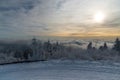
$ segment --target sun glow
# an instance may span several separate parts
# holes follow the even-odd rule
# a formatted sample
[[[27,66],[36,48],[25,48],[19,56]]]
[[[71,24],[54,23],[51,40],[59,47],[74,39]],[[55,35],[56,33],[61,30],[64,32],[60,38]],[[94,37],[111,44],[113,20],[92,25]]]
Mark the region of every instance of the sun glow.
[[[98,23],[103,23],[105,19],[105,14],[104,13],[99,11],[100,12],[97,12],[94,16],[94,21]]]

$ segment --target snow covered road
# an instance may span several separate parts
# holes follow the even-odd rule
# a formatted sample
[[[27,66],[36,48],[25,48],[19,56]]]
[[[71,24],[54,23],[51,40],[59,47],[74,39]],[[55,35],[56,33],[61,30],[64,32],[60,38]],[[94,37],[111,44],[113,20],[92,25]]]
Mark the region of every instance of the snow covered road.
[[[42,62],[26,63],[16,64],[4,65],[0,65],[0,80],[120,80],[120,64],[118,63],[106,62],[102,62],[84,61],[62,61],[58,60],[56,61],[46,61]]]

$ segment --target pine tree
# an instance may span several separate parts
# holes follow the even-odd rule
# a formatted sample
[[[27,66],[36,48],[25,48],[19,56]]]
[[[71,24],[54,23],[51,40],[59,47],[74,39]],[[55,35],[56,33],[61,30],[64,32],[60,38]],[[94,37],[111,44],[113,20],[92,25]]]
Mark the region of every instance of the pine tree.
[[[108,49],[108,47],[106,43],[105,42],[104,45],[99,47],[99,50],[103,50],[101,51],[106,50]]]
[[[108,49],[107,43],[104,43],[103,49],[106,50]]]
[[[118,38],[117,38],[115,42],[115,44],[113,48],[115,50],[119,52],[120,52],[120,42]]]
[[[38,57],[38,45],[37,40],[38,39],[34,38],[32,40],[32,45],[31,45],[33,53],[32,59],[33,58],[34,59],[38,59],[39,55]]]
[[[92,42],[90,42],[87,47],[88,50],[93,49],[92,44]]]
[[[103,52],[104,49],[102,45],[101,47],[100,45],[99,50],[102,50]]]

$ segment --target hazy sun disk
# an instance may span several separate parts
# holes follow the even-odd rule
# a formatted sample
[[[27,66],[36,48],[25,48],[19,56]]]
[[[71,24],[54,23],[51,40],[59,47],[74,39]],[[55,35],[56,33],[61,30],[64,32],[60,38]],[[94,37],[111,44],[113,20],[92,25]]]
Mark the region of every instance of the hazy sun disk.
[[[102,23],[103,22],[105,18],[105,14],[102,12],[97,12],[94,16],[94,21],[98,23]]]

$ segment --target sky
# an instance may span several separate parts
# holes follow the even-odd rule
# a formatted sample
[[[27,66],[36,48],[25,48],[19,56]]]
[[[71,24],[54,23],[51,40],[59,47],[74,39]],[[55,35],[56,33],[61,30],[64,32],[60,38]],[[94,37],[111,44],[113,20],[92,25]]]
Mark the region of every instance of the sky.
[[[54,36],[63,37],[88,37],[110,36],[120,36],[120,0],[0,0],[0,39],[5,38],[26,38],[30,36],[39,36],[50,37]]]

